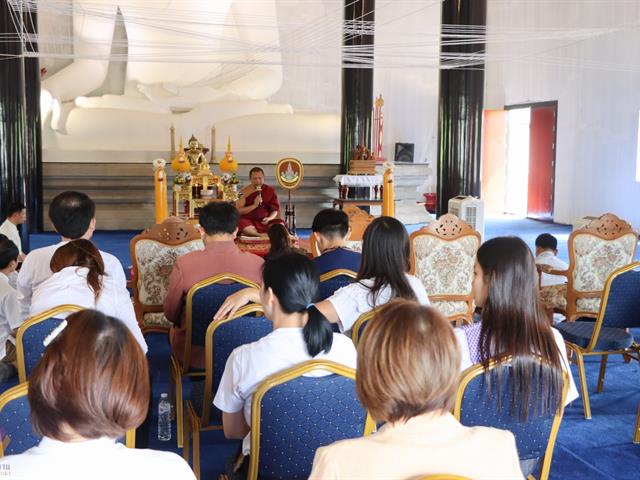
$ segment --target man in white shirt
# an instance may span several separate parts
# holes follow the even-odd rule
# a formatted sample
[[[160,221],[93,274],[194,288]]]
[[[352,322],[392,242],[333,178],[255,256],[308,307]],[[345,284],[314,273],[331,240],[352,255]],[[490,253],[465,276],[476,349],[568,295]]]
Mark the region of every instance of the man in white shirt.
[[[17,226],[25,223],[27,217],[25,204],[20,203],[15,203],[10,205],[7,211],[7,217],[0,227],[0,234],[4,235],[15,244],[19,251],[18,261],[20,262],[24,261],[25,255],[22,250],[22,247],[20,233]]]
[[[56,244],[31,251],[26,257],[18,276],[17,285],[20,314],[22,321],[28,319],[32,294],[35,289],[52,275],[50,264],[51,259],[55,251],[62,245],[71,240],[80,239],[80,238],[90,240],[94,232],[96,223],[95,214],[95,203],[84,193],[72,191],[66,191],[56,196],[52,201],[49,208],[49,217],[56,231],[61,237],[61,241]],[[122,265],[115,256],[101,251],[100,253],[104,262],[105,274],[122,287],[126,289],[126,279]]]
[[[19,251],[16,245],[4,235],[0,235],[0,383],[4,382],[16,375],[15,360],[16,362],[15,339],[12,333],[21,323],[18,311],[17,292],[10,286],[8,276],[17,268]]]
[[[548,233],[543,233],[537,237],[535,242],[536,250],[536,257],[535,261],[537,265],[545,265],[550,267],[554,270],[564,270],[568,269],[568,265],[557,257],[557,239],[552,235]],[[567,282],[567,278],[563,276],[544,273],[541,274],[541,287],[563,284]]]

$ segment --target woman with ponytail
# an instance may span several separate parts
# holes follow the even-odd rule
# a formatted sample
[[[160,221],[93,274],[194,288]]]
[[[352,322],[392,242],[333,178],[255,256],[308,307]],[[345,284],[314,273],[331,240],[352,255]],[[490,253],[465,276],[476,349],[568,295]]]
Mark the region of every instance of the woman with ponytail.
[[[99,251],[91,241],[83,239],[79,239],[68,242],[56,250],[50,262],[50,267],[53,274],[50,278],[39,285],[33,293],[29,316],[33,316],[60,305],[70,304],[100,311],[106,315],[114,317],[122,321],[131,331],[145,354],[148,348],[137,321],[131,300],[128,291],[106,274],[103,260]]]
[[[251,399],[253,393],[261,381],[273,374],[312,359],[327,359],[355,369],[356,363],[356,351],[350,339],[343,335],[333,333],[330,323],[313,304],[319,290],[319,275],[314,262],[303,255],[293,252],[286,252],[264,263],[262,286],[254,301],[261,301],[265,314],[273,323],[273,332],[256,342],[236,348],[228,359],[213,403],[223,414],[223,425],[225,437],[235,439],[244,439],[242,452],[245,456],[249,454],[249,435],[251,420]]]

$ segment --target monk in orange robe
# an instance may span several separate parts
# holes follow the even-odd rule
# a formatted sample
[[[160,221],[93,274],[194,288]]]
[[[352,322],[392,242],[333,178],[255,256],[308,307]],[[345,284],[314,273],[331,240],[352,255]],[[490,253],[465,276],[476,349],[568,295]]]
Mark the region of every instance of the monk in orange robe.
[[[242,189],[242,197],[237,201],[236,205],[241,215],[238,225],[238,230],[242,235],[251,236],[260,236],[266,234],[270,226],[276,223],[285,223],[278,217],[280,206],[278,198],[274,188],[264,183],[264,172],[260,167],[255,167],[250,170],[250,184]]]

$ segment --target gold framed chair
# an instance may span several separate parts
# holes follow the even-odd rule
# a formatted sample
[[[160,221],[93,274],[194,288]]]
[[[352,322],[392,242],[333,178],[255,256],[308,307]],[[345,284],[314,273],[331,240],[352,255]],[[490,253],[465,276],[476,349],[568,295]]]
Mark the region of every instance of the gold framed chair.
[[[549,274],[565,276],[568,284],[540,288],[540,298],[545,307],[564,314],[570,323],[580,317],[597,317],[600,305],[600,301],[606,280],[613,271],[632,262],[636,251],[638,236],[629,223],[611,213],[607,213],[593,220],[587,225],[572,232],[568,238],[569,256],[569,268],[563,271],[555,270],[544,270]]]
[[[432,305],[457,325],[463,323],[472,323],[474,308],[472,289],[473,271],[475,256],[481,242],[480,233],[476,231],[468,224],[454,215],[446,214],[410,235],[410,273],[418,277],[425,287]]]
[[[377,309],[373,309],[373,310],[363,313],[356,321],[352,327],[351,334],[352,340],[357,349],[360,340],[369,321],[374,318],[377,312]]]
[[[272,322],[265,318],[262,306],[258,304],[250,304],[240,308],[232,317],[213,321],[207,328],[205,344],[205,381],[192,385],[191,396],[186,405],[186,412],[187,418],[184,424],[183,447],[183,457],[188,463],[190,455],[190,439],[193,438],[193,469],[197,478],[201,478],[200,463],[200,431],[222,430],[222,413],[212,406],[214,396],[225,368],[227,359],[234,349],[245,344],[255,342],[272,331]]]
[[[43,343],[47,336],[60,325],[63,319],[57,317],[61,314],[68,314],[85,309],[80,306],[67,304],[61,305],[45,311],[26,320],[18,329],[16,336],[16,358],[19,382],[22,383],[27,381],[29,375],[42,356],[45,348]]]
[[[375,423],[360,403],[355,390],[355,370],[334,362],[322,360],[311,360],[270,376],[261,383],[253,394],[251,409],[251,451],[247,480],[257,480],[259,474],[281,472],[284,468],[292,478],[307,478],[310,473],[314,455],[317,448],[345,438],[354,438],[372,433],[375,428]],[[326,416],[331,416],[333,428],[318,428],[312,439],[304,432],[316,425],[326,426]],[[319,377],[309,377],[304,375],[317,370],[323,370],[334,375]],[[306,438],[307,442],[297,442],[295,438]],[[271,439],[261,444],[261,437]],[[275,430],[279,435],[272,435]],[[309,398],[315,399],[310,403]]]
[[[20,454],[37,445],[41,438],[33,429],[30,420],[31,409],[28,400],[28,390],[29,386],[28,382],[24,382],[11,388],[0,394],[0,420],[5,436],[0,443],[0,456]],[[124,442],[127,448],[135,448],[135,428],[126,432]]]
[[[579,374],[585,419],[591,419],[591,410],[584,361],[585,356],[601,355],[601,362],[597,385],[597,392],[602,393],[608,355],[613,354],[622,354],[629,358],[640,360],[640,347],[628,329],[640,327],[640,262],[636,262],[616,270],[610,275],[605,284],[596,321],[586,321],[564,322],[555,327],[561,333],[568,349],[576,355]],[[639,441],[637,427],[634,431],[634,441]]]
[[[185,335],[185,343],[183,357],[179,358],[172,353],[170,359],[170,403],[175,406],[175,411],[178,447],[183,447],[183,422],[184,418],[182,377],[205,377],[205,371],[191,369],[191,361],[192,345],[200,345],[205,346],[205,338],[208,327],[213,320],[213,316],[228,296],[243,288],[249,287],[260,288],[257,284],[247,278],[231,273],[222,273],[202,280],[190,288],[185,299],[184,321]]]
[[[324,300],[334,294],[338,289],[351,283],[357,276],[357,272],[346,269],[335,269],[320,275],[319,296],[319,300]]]
[[[170,275],[177,258],[192,251],[204,249],[204,245],[197,229],[192,225],[176,217],[170,217],[161,223],[154,225],[133,238],[130,243],[130,251],[133,268],[133,278],[131,284],[133,292],[133,301],[137,319],[143,332],[167,332],[172,325],[163,315],[163,303],[167,292]]]
[[[462,373],[456,396],[453,415],[465,426],[488,426],[510,431],[515,435],[517,449],[522,463],[536,458],[541,459],[539,469],[539,480],[548,480],[555,443],[563,415],[565,401],[569,387],[569,378],[567,372],[563,371],[563,387],[558,410],[551,415],[530,414],[527,420],[521,421],[517,409],[521,402],[530,402],[532,398],[520,399],[512,399],[512,380],[510,365],[512,359],[509,355],[500,361],[491,361],[487,371],[479,364],[471,366]],[[496,372],[498,374],[488,381],[485,374],[491,375]],[[527,479],[535,480],[532,474],[528,474]],[[533,384],[532,391],[536,392],[537,386]],[[512,404],[516,407],[516,412],[512,412]],[[537,361],[543,362],[542,358]]]

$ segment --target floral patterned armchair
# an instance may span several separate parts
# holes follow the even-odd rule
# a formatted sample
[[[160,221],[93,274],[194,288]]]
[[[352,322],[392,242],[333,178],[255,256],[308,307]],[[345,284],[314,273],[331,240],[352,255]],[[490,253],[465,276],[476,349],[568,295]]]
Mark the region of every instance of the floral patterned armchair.
[[[546,308],[563,313],[569,322],[581,317],[597,317],[600,306],[600,300],[605,282],[612,272],[619,268],[629,264],[633,261],[637,245],[638,235],[628,223],[610,212],[592,221],[587,225],[572,232],[568,238],[569,254],[569,267],[566,271],[544,270],[548,273],[567,277],[568,284],[540,288],[540,297]]]
[[[363,210],[357,207],[349,205],[344,208],[343,210],[349,218],[349,225],[351,229],[351,233],[345,245],[347,249],[362,253],[362,238],[367,227],[375,217],[369,214]],[[310,249],[313,257],[320,256],[321,253],[318,246],[315,233],[312,233],[310,237]]]
[[[411,256],[411,273],[417,276],[424,285],[433,306],[457,324],[464,322],[471,323],[474,309],[472,289],[473,270],[476,252],[481,242],[481,235],[469,225],[454,215],[446,214],[425,227],[415,232],[410,236]]]
[[[168,288],[169,278],[175,263],[178,257],[192,251],[204,248],[199,232],[191,225],[176,217],[170,217],[162,223],[153,226],[133,238],[130,243],[131,258],[133,265],[133,279],[132,284],[134,304],[137,319],[143,332],[154,331],[167,331],[171,325],[163,314],[163,302]]]

